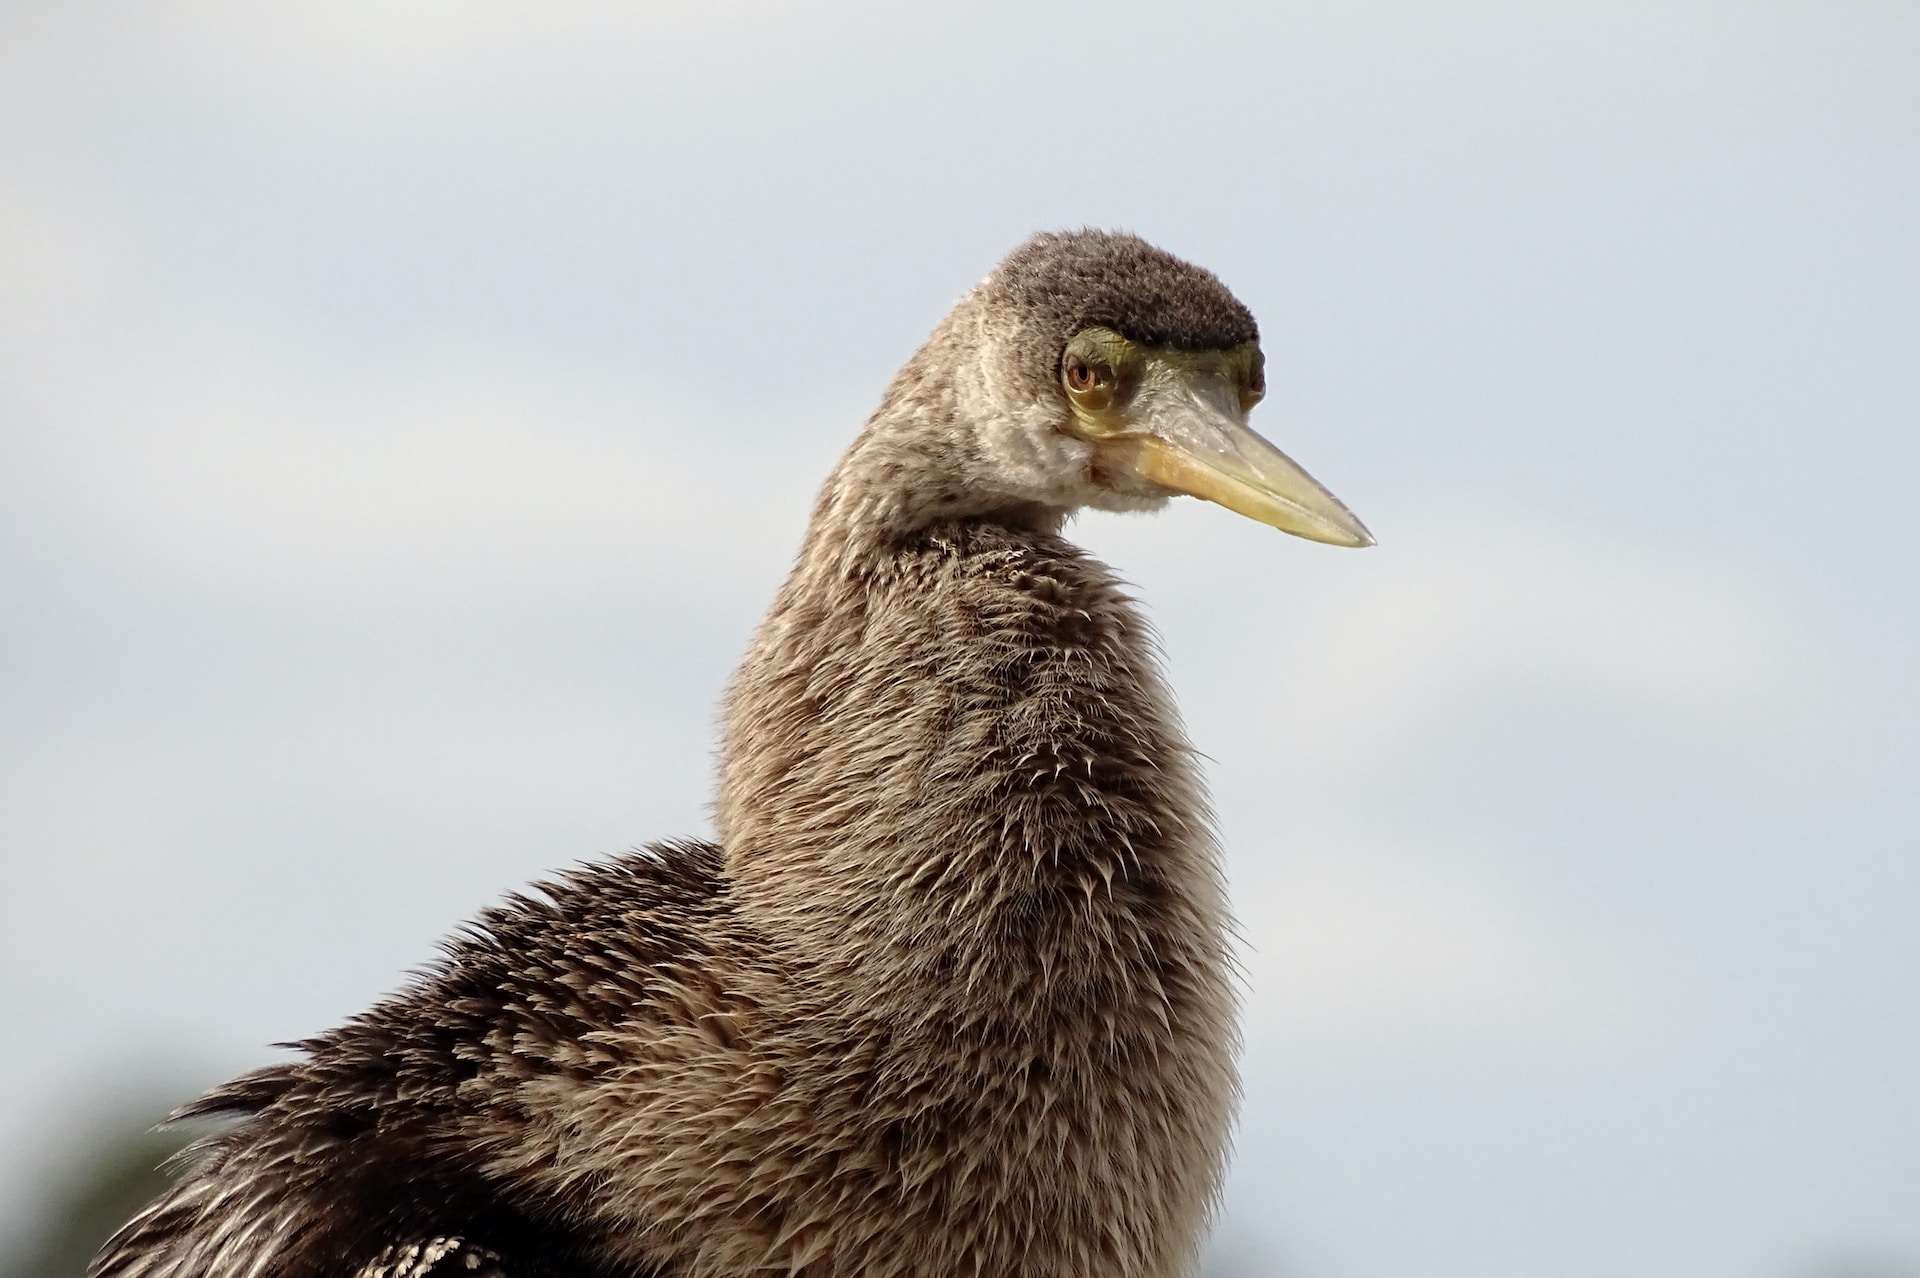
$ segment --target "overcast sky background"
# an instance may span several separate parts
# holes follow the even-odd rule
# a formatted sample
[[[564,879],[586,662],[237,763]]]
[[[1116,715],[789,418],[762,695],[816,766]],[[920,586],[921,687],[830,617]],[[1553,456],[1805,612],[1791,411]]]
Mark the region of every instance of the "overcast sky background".
[[[1920,499],[1920,9],[1901,1],[1271,4],[490,3],[0,4],[0,858],[0,1239],[29,1226],[83,1130],[127,1125],[377,998],[460,918],[543,870],[706,826],[715,698],[795,548],[811,493],[897,368],[954,299],[1035,228],[1125,226],[1217,271],[1260,316],[1273,390],[1255,420],[1368,520],[1382,544],[1360,555],[1302,543],[1193,501],[1152,519],[1085,518],[1076,533],[1140,586],[1213,781],[1249,951],[1247,1096],[1222,1245],[1296,1278],[1755,1278],[1920,1273]]]

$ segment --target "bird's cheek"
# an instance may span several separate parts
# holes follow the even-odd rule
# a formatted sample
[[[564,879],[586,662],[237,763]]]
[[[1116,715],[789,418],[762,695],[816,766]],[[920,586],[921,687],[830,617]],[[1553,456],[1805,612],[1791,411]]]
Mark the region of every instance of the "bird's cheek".
[[[1087,448],[1087,472],[1089,483],[1101,492],[1139,500],[1164,500],[1170,495],[1167,489],[1145,478],[1110,446],[1105,447],[1091,443]]]

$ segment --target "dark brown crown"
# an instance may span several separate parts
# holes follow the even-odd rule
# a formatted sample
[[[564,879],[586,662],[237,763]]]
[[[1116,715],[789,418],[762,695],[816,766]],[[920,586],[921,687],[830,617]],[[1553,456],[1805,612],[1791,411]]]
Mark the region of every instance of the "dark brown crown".
[[[1194,351],[1228,349],[1258,339],[1258,328],[1250,311],[1210,272],[1182,260],[1130,234],[1090,230],[1038,234],[1008,256],[985,282],[989,299],[1020,314],[1034,336],[1052,341],[1055,355],[1075,333],[1090,327],[1107,327],[1136,342]]]

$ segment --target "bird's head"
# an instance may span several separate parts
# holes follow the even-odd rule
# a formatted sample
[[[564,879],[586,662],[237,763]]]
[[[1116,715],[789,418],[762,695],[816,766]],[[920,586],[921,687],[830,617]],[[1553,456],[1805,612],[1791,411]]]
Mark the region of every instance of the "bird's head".
[[[1038,235],[1015,251],[961,301],[895,380],[881,409],[843,465],[843,477],[864,479],[863,511],[897,527],[946,518],[1020,511],[1053,524],[1079,508],[1151,510],[1179,493],[1202,497],[1294,535],[1342,546],[1373,545],[1372,536],[1341,502],[1248,425],[1248,415],[1265,393],[1264,362],[1254,318],[1215,276],[1127,234],[1082,231]]]

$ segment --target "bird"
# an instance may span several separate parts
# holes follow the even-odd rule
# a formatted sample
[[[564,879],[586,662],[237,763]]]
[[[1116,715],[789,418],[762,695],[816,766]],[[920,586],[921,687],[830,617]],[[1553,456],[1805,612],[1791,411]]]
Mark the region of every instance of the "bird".
[[[1238,1091],[1231,926],[1213,820],[1152,631],[1129,587],[1063,533],[1076,511],[1150,511],[1188,494],[1306,539],[1358,548],[1374,539],[1343,504],[1247,423],[1267,387],[1254,315],[1215,275],[1126,232],[1084,229],[1035,234],[960,299],[893,379],[817,495],[797,558],[725,691],[713,839],[656,843],[513,893],[445,942],[439,961],[369,1009],[191,1103],[178,1117],[224,1119],[167,1190],[104,1245],[90,1278],[923,1278],[1167,1278],[1192,1272],[1219,1196]]]

